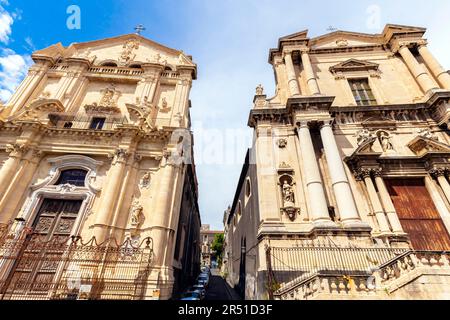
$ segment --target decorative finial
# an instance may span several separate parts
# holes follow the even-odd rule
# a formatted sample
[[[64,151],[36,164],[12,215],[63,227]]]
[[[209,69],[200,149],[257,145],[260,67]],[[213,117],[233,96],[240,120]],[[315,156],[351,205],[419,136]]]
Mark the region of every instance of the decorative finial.
[[[328,31],[332,32],[337,30],[338,29],[332,26],[330,26],[327,28],[327,32]]]
[[[136,31],[136,34],[141,35],[141,32],[147,29],[141,24],[140,24],[138,25],[133,29]]]

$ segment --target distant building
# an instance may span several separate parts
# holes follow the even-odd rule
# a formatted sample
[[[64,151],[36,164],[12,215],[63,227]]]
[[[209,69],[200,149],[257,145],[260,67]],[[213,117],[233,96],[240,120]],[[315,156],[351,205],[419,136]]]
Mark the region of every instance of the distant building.
[[[222,234],[225,232],[221,231],[216,231],[210,230],[210,225],[205,224],[201,226],[200,234],[201,242],[202,240],[201,247],[201,265],[204,266],[215,267],[217,262],[213,257],[214,257],[214,253],[211,248],[214,239],[217,234]]]
[[[269,62],[274,70],[277,91],[273,97],[267,98],[261,85],[257,87],[248,124],[254,131],[254,139],[243,166],[230,212],[226,214],[226,243],[228,280],[248,299],[450,299],[450,186],[449,182],[450,166],[450,77],[431,53],[424,37],[425,28],[388,24],[380,34],[338,31],[312,38],[304,31],[280,38],[277,47],[269,52]]]

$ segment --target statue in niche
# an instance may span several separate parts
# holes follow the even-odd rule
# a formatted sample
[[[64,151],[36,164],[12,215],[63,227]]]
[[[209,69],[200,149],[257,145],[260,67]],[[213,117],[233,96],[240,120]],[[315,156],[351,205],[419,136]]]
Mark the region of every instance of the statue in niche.
[[[379,134],[379,138],[381,146],[384,152],[394,151],[394,149],[393,145],[391,141],[391,138],[388,132],[384,131],[381,131]]]
[[[284,206],[285,207],[293,207],[295,203],[294,194],[293,188],[292,185],[287,182],[287,180],[284,180],[282,187]]]
[[[138,200],[135,200],[131,208],[131,226],[135,228],[137,228],[143,221],[143,209],[142,205],[140,205]]]

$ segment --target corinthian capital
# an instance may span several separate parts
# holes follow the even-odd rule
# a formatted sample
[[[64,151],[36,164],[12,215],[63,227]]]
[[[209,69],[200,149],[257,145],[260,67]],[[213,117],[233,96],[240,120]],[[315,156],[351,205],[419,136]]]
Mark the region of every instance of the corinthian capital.
[[[439,167],[439,168],[436,167],[429,170],[429,174],[434,177],[436,177],[436,178],[441,176],[445,176],[445,175],[448,170],[448,169],[443,167]]]
[[[110,153],[108,157],[111,159],[112,159],[112,164],[121,163],[125,163],[130,155],[130,154],[127,150],[122,148],[119,148],[115,150],[114,153]]]
[[[10,144],[6,145],[6,152],[10,153],[10,156],[13,157],[20,157],[24,155],[28,150],[29,149],[28,145],[24,144],[16,143],[14,144]]]
[[[371,177],[371,172],[372,174],[373,170],[372,168],[358,168],[354,173],[355,178],[358,180],[363,180],[368,177]]]

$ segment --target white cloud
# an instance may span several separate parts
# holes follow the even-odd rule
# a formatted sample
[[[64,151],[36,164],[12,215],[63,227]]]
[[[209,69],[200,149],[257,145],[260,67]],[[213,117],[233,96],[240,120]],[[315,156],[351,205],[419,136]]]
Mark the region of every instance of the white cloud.
[[[0,42],[6,43],[6,45],[9,41],[9,37],[11,33],[11,25],[12,25],[14,21],[13,17],[10,13],[6,11],[0,5]]]
[[[5,101],[9,100],[14,91],[20,83],[27,73],[28,68],[32,65],[32,61],[30,56],[26,55],[20,55],[9,49],[4,49],[0,57],[0,100]]]

